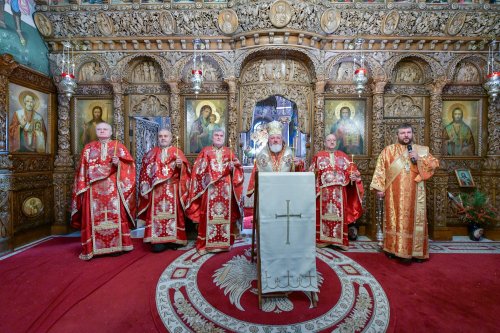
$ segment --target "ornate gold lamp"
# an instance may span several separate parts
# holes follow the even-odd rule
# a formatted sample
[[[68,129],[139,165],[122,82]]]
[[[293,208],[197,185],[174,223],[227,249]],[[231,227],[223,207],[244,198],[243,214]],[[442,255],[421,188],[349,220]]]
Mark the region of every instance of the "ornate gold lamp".
[[[200,39],[196,39],[193,41],[194,47],[193,65],[192,72],[192,76],[191,80],[192,84],[192,89],[195,94],[199,94],[201,90],[203,81],[203,54],[199,54],[204,48],[204,44],[202,44]]]
[[[69,99],[74,94],[77,84],[75,78],[75,74],[74,51],[72,43],[69,41],[62,42],[63,47],[62,58],[62,64],[61,74],[62,80],[59,82],[59,86]]]
[[[363,47],[364,39],[362,38],[357,38],[355,41],[355,54],[353,59],[354,73],[353,81],[355,85],[355,89],[359,97],[364,90],[368,81],[368,72],[365,66],[365,56],[363,51]]]
[[[483,85],[486,90],[491,98],[494,99],[497,97],[500,91],[500,69],[496,66],[495,61],[495,55],[499,56],[498,55],[499,51],[497,49],[497,41],[493,39],[489,45],[488,59],[487,68],[487,80]]]

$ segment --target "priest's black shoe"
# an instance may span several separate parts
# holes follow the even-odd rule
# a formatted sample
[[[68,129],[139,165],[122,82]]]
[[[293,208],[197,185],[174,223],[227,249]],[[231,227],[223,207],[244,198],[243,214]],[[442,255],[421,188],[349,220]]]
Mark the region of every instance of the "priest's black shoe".
[[[152,252],[158,253],[161,252],[165,251],[167,248],[167,244],[160,243],[158,244],[152,244]]]
[[[385,254],[388,258],[393,259],[397,257],[395,255],[391,253],[385,252]]]

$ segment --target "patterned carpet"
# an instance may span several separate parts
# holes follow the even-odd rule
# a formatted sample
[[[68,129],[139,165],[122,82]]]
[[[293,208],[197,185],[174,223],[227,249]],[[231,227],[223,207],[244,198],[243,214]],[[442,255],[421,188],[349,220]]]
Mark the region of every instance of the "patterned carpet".
[[[467,236],[459,239],[459,241],[430,241],[430,253],[439,254],[463,253],[486,254],[500,254],[500,242],[495,242],[486,240],[480,241],[467,241]],[[377,242],[369,241],[357,241],[353,242],[350,242],[349,252],[374,253],[379,252],[379,248]]]
[[[77,258],[82,248],[78,237],[49,237],[0,257],[0,295],[0,332],[18,333],[25,332],[81,333],[132,332],[229,332],[275,333],[318,332],[438,332],[442,333],[469,332],[498,332],[498,320],[500,287],[498,283],[500,242],[485,241],[473,242],[461,237],[452,242],[431,242],[431,259],[423,263],[407,263],[388,258],[378,251],[376,243],[362,237],[351,245],[351,250],[340,252],[331,248],[318,249],[317,269],[319,273],[320,290],[317,307],[312,307],[311,294],[296,292],[277,298],[265,298],[260,311],[256,289],[256,268],[250,263],[249,236],[239,241],[231,251],[212,255],[198,256],[191,241],[187,247],[155,254],[140,238],[133,238],[135,250],[122,256],[103,256],[89,262],[83,262]],[[138,229],[133,234],[140,237]]]
[[[156,305],[160,317],[169,332],[268,332],[359,332],[363,331],[384,332],[388,330],[390,315],[390,308],[387,296],[380,284],[368,271],[355,261],[338,251],[329,248],[317,249],[317,267],[321,284],[318,305],[315,309],[312,305],[311,295],[295,292],[279,298],[263,298],[262,310],[258,310],[257,279],[256,265],[250,262],[250,238],[245,238],[237,243],[231,252],[199,256],[193,248],[177,258],[163,272],[156,288]],[[483,241],[479,242],[461,241],[457,242],[430,242],[431,253],[442,254],[472,253],[477,254],[500,254],[500,242]],[[349,253],[376,253],[380,251],[376,242],[367,240],[351,242]]]
[[[194,249],[180,256],[169,265],[162,274],[157,286],[156,301],[158,312],[168,332],[183,332],[187,331],[200,332],[284,332],[363,331],[383,332],[387,329],[389,322],[389,307],[387,298],[381,286],[371,274],[354,261],[341,253],[328,248],[317,250],[318,259],[317,268],[320,275],[321,289],[317,308],[312,306],[311,295],[300,292],[292,292],[285,297],[273,298],[263,298],[262,311],[258,310],[257,281],[256,265],[250,262],[250,248],[248,239],[236,244],[231,252],[199,256]]]

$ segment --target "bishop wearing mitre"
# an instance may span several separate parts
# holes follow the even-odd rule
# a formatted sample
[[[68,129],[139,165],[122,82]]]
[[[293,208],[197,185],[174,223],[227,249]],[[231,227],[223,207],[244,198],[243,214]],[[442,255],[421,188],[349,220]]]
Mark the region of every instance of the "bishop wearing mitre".
[[[304,163],[301,159],[297,158],[292,150],[283,139],[283,124],[278,121],[272,121],[267,124],[268,140],[267,144],[256,157],[254,166],[249,183],[246,195],[249,197],[253,194],[255,185],[255,172],[277,172],[304,171]]]

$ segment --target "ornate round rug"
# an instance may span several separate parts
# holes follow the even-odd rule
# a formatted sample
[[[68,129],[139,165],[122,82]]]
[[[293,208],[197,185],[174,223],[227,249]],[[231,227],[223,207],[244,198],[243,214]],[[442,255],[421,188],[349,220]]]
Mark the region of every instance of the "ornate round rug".
[[[317,249],[317,267],[320,289],[317,307],[313,307],[310,293],[293,292],[284,297],[274,298],[263,298],[262,310],[259,309],[257,290],[257,271],[255,263],[251,263],[249,242],[237,242],[230,252],[199,256],[194,248],[181,255],[168,266],[162,274],[156,288],[156,302],[158,313],[168,331],[173,333],[190,332],[236,332],[240,333],[275,332],[357,332],[361,331],[384,332],[388,328],[390,311],[388,300],[382,288],[372,275],[357,263],[343,254],[328,248]]]

